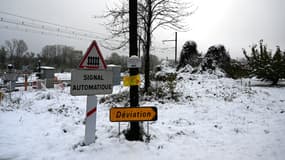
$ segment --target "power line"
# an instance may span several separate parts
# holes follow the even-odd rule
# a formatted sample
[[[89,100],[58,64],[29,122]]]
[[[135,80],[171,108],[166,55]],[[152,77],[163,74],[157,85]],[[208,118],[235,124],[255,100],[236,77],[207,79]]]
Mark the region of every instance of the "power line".
[[[50,32],[46,31],[38,30],[21,26],[2,25],[2,27],[0,24],[0,29],[4,29],[14,31],[18,31],[27,33],[38,34],[44,36],[53,36],[63,38],[78,40],[83,41],[88,41],[93,40],[93,38],[89,38],[79,37],[74,35],[70,36],[59,33]],[[116,41],[114,41],[110,40],[110,43],[109,43],[104,40],[100,40],[99,38],[98,42],[102,44],[102,45],[105,49],[109,49],[109,48],[105,46],[111,46],[111,43],[116,43]]]
[[[28,20],[35,22],[38,22],[46,24],[55,26],[64,28],[68,29],[68,28],[70,29],[79,31],[84,32],[96,34],[100,35],[104,37],[104,36],[106,36],[101,33],[96,32],[84,29],[82,29],[70,26],[58,24],[46,21],[33,18],[22,16],[7,12],[3,11],[0,11],[0,15],[1,14],[7,15],[20,18]]]
[[[81,40],[87,41],[94,40],[94,38],[87,37],[83,37],[74,35],[67,35],[63,34],[60,32],[50,32],[43,30],[39,30],[31,28],[28,28],[24,26],[20,25],[13,26],[9,25],[0,26],[0,29],[4,29],[14,31],[18,31],[28,33],[39,34],[45,36],[55,36],[57,37],[70,39]],[[113,43],[117,43],[120,41],[118,40],[109,40],[109,42],[108,42],[104,39],[98,39],[96,40],[104,46],[110,46],[112,42]],[[109,48],[107,47],[103,47],[107,49]]]
[[[49,22],[41,20],[28,17],[21,16],[14,14],[6,12],[0,11],[0,15],[3,14],[0,17],[0,23],[5,23],[10,25],[0,26],[0,28],[8,30],[20,31],[21,32],[32,33],[51,36],[55,36],[64,38],[80,40],[92,40],[96,39],[98,41],[102,43],[105,43],[105,46],[109,46],[114,43],[119,43],[122,41],[117,39],[113,39],[103,38],[104,37],[108,37],[100,33],[95,32],[87,30],[59,24]],[[98,35],[98,34],[103,35],[103,37]]]
[[[78,36],[88,38],[95,39],[93,38],[99,39],[103,39],[99,37],[94,37],[93,35],[89,35],[89,34],[71,31],[66,30],[59,28],[55,28],[48,26],[40,25],[31,23],[26,21],[22,21],[9,19],[2,17],[0,17],[0,22],[11,24],[19,26],[28,27],[34,29],[41,30],[45,31],[58,33],[65,34],[73,36]]]
[[[4,29],[14,31],[19,31],[29,33],[38,34],[50,36],[55,36],[65,38],[71,39],[82,40],[86,40],[90,41],[91,39],[81,37],[71,36],[60,34],[52,33],[54,32],[41,31],[29,28],[18,27],[14,27],[6,25],[7,26],[0,26],[0,29]]]

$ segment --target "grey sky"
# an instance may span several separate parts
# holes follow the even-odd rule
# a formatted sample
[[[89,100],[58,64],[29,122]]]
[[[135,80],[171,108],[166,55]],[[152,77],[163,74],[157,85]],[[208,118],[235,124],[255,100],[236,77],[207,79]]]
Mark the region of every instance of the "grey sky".
[[[285,0],[191,0],[195,5],[199,7],[195,14],[187,19],[191,30],[185,33],[178,33],[178,53],[186,40],[195,40],[198,45],[199,51],[205,53],[210,45],[219,44],[224,44],[233,58],[242,56],[241,48],[249,49],[247,47],[263,38],[270,48],[275,50],[275,45],[280,45],[283,50],[285,49]],[[94,31],[106,35],[104,28],[97,19],[91,17],[95,15],[102,14],[108,4],[119,1],[115,0],[49,0],[0,0],[0,11],[3,11],[23,16],[75,27]],[[13,38],[22,39],[26,41],[29,47],[29,51],[40,52],[43,46],[49,44],[63,44],[72,46],[85,52],[90,42],[67,39],[53,36],[44,36],[36,34],[0,29],[0,45],[3,45],[5,40],[9,40]],[[174,48],[164,49],[168,47],[174,47],[174,43],[170,42],[163,44],[161,40],[174,38],[174,31],[169,31],[159,30],[156,34],[154,40],[154,44],[157,48],[153,52],[163,58],[167,57],[174,58]],[[112,52],[102,49],[105,57]],[[0,27],[7,24],[0,22]],[[128,55],[127,51],[121,54]]]

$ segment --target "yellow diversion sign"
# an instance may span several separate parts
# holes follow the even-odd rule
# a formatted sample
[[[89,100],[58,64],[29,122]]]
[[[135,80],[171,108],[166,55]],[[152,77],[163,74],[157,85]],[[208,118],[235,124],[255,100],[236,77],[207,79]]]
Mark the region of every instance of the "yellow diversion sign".
[[[123,79],[123,85],[126,86],[133,86],[140,85],[141,81],[140,79],[140,75],[138,74],[139,75],[131,76],[125,76]]]
[[[111,108],[110,111],[110,121],[113,122],[119,122],[136,121],[156,121],[157,119],[157,108],[155,107],[144,107],[128,108],[124,108],[121,107],[117,108]]]

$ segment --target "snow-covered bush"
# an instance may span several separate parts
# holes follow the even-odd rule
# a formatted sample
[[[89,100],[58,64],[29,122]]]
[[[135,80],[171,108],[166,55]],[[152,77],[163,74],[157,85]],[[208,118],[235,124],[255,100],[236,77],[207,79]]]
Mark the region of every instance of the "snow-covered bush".
[[[201,61],[201,54],[198,53],[197,49],[197,45],[195,41],[186,41],[184,45],[183,46],[180,56],[179,65],[178,63],[177,70],[179,70],[181,68],[185,67],[187,64],[193,66],[191,67],[196,67],[200,65]]]
[[[151,88],[150,91],[149,97],[146,98],[148,99],[152,99],[157,100],[161,102],[165,101],[166,100],[170,100],[179,101],[179,97],[180,93],[179,93],[175,90],[177,82],[176,81],[176,74],[174,80],[174,74],[173,74],[169,76],[171,77],[166,77],[166,79],[162,81],[157,81],[153,83]]]
[[[127,103],[128,105],[129,95],[129,91],[125,91],[123,92],[119,92],[121,93],[114,94],[107,96],[101,98],[99,103],[112,104],[118,104],[122,106],[128,106]]]
[[[157,81],[174,81],[176,79],[177,73],[176,73],[174,68],[170,63],[169,61],[165,60],[161,62],[161,64],[156,66],[156,73],[154,75],[154,80]]]
[[[280,47],[277,47],[277,49],[274,55],[272,55],[271,51],[268,51],[266,46],[263,44],[263,40],[260,40],[259,45],[259,50],[257,49],[257,45],[254,45],[251,49],[251,55],[248,55],[246,51],[244,49],[244,54],[247,60],[250,67],[250,71],[252,75],[262,79],[262,80],[266,80],[272,82],[272,85],[277,85],[279,79],[284,78],[285,78],[285,54],[280,49]]]
[[[178,72],[179,73],[193,73],[194,70],[191,65],[188,64],[184,67],[179,69]]]
[[[228,67],[224,68],[224,70],[227,75],[227,77],[234,78],[232,79],[244,78],[248,78],[249,76],[249,67],[247,63],[248,62],[245,62],[241,60],[231,60],[230,65]]]
[[[203,71],[209,70],[214,70],[217,68],[225,69],[225,68],[229,66],[231,58],[230,57],[229,53],[228,53],[223,45],[216,45],[209,47],[209,48],[204,58],[203,59],[201,66]]]
[[[171,65],[169,61],[162,61],[162,63],[156,67],[158,71],[156,73],[154,77],[154,81],[149,93],[153,98],[157,100],[160,99],[162,100],[165,99],[178,101],[178,95],[179,95],[175,90],[176,86],[176,82],[177,72],[176,72],[174,67]]]

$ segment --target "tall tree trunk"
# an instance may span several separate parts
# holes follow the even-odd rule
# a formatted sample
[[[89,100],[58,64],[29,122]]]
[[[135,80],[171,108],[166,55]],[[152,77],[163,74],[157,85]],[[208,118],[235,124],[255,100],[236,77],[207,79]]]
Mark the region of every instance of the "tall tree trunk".
[[[145,93],[148,93],[148,89],[150,85],[150,80],[149,76],[150,72],[150,57],[149,59],[150,55],[150,44],[149,40],[147,40],[145,48],[146,48],[145,51],[146,49],[145,58],[145,89],[144,87]]]
[[[144,87],[145,93],[148,93],[148,89],[150,85],[150,76],[149,78],[150,70],[150,55],[151,39],[151,28],[152,22],[151,24],[152,16],[152,4],[151,0],[147,0],[148,15],[146,33],[146,39],[147,37],[145,48],[145,52],[146,50],[145,55],[145,89]]]

